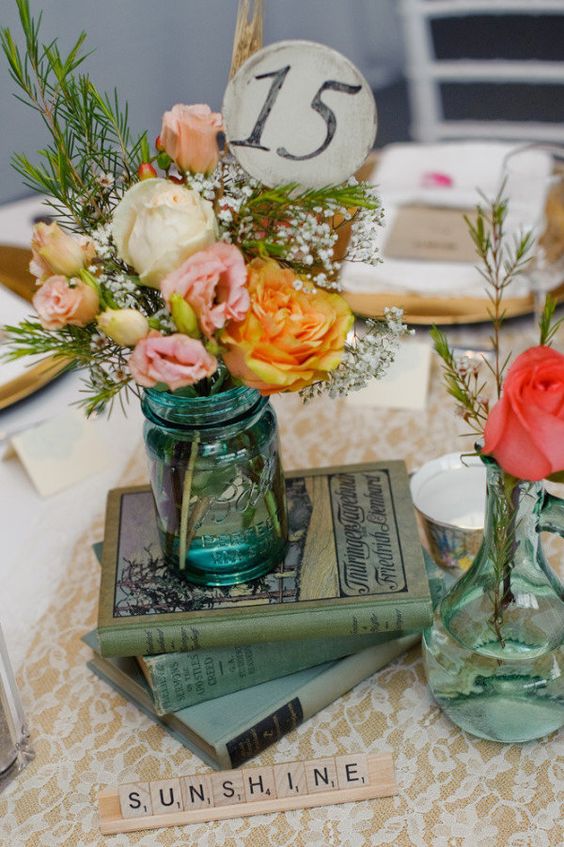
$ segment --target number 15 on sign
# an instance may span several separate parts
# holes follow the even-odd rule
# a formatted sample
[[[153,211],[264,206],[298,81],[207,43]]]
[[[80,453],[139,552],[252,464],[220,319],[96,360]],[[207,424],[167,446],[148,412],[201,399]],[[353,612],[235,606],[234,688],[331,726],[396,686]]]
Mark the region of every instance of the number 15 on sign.
[[[361,166],[374,142],[376,130],[376,107],[372,93],[364,77],[345,57],[324,45],[302,41],[288,41],[273,44],[254,54],[241,68],[227,88],[223,106],[226,134],[231,151],[241,165],[251,176],[268,185],[296,182],[306,187],[318,187],[343,182]]]

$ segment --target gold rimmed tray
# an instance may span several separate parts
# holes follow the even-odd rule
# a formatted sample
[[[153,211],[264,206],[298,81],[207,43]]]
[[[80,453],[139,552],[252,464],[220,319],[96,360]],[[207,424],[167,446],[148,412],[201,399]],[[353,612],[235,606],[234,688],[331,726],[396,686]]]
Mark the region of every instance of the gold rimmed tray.
[[[62,373],[68,365],[64,360],[52,356],[48,356],[29,368],[21,375],[5,383],[0,386],[0,410],[4,409],[36,392]],[[31,253],[28,249],[11,245],[0,245],[0,284],[30,303],[36,289],[34,277],[30,274],[28,269],[31,258]]]
[[[408,324],[419,325],[447,324],[451,325],[485,322],[490,319],[488,310],[492,306],[487,298],[424,296],[400,292],[378,293],[360,293],[342,292],[354,313],[362,317],[378,317],[382,315],[385,307],[397,306],[404,309],[404,319]],[[534,299],[532,294],[524,297],[504,299],[504,308],[507,318],[517,317],[534,312]],[[559,304],[564,302],[564,283],[550,292]]]

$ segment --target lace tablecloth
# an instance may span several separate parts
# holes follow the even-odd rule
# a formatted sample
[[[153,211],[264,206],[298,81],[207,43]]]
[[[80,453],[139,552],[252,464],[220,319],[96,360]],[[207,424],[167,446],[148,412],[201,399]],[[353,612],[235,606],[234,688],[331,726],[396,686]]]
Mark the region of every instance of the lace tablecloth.
[[[18,679],[31,725],[37,758],[0,797],[0,846],[5,847],[68,847],[141,845],[148,847],[193,844],[203,847],[287,847],[358,847],[382,845],[429,847],[559,847],[563,842],[558,795],[563,783],[562,745],[559,736],[523,745],[502,745],[473,738],[454,727],[435,705],[425,685],[419,647],[363,683],[255,759],[260,765],[359,751],[393,751],[400,792],[393,798],[111,837],[100,836],[97,821],[97,794],[106,785],[207,771],[203,763],[84,667],[90,651],[79,638],[95,624],[99,569],[90,548],[102,535],[102,515],[98,515],[71,553],[56,601],[42,619]],[[410,469],[439,454],[467,446],[456,436],[462,428],[440,384],[435,364],[428,407],[425,413],[352,408],[343,401],[316,401],[304,408],[294,396],[276,399],[287,469],[403,457]],[[121,481],[127,485],[146,478],[141,447]],[[508,327],[509,340],[521,348],[526,321]],[[481,333],[459,330],[460,337],[475,344],[486,339]]]

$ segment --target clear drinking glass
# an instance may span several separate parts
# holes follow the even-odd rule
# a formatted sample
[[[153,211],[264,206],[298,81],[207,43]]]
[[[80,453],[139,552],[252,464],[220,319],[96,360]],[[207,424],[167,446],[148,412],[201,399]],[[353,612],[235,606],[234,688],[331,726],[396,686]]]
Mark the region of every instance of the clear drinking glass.
[[[2,632],[0,627],[0,792],[35,756],[29,742],[29,735],[26,722]]]
[[[509,202],[508,211],[508,226],[513,216],[518,217],[524,230],[531,229],[535,239],[534,258],[526,270],[534,303],[535,328],[540,318],[547,294],[561,289],[564,282],[564,147],[544,144],[530,144],[517,147],[505,158],[504,166],[505,192]]]

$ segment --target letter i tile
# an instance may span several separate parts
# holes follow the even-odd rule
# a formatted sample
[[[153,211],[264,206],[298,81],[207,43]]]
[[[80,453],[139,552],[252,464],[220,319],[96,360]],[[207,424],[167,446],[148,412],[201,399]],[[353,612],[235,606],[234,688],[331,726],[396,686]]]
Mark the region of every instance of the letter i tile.
[[[302,795],[307,793],[304,762],[291,762],[287,764],[274,765],[274,775],[277,794],[278,798],[283,798]]]
[[[305,770],[308,793],[313,793],[333,790],[337,788],[337,777],[335,761],[333,757],[305,762]]]
[[[167,779],[150,782],[150,788],[151,798],[154,815],[176,812],[183,809],[182,797],[180,783],[179,779]]]

